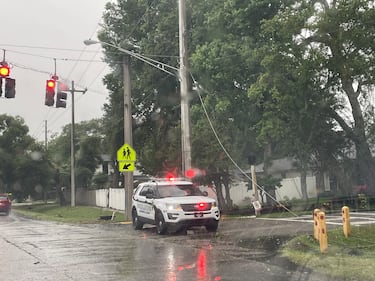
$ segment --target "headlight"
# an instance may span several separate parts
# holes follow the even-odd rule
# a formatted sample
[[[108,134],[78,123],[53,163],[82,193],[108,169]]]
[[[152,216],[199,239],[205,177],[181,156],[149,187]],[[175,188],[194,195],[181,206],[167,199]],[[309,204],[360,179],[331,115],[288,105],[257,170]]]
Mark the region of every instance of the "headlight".
[[[177,210],[181,210],[181,206],[178,204],[168,204],[167,202],[166,207],[166,208],[168,211]]]

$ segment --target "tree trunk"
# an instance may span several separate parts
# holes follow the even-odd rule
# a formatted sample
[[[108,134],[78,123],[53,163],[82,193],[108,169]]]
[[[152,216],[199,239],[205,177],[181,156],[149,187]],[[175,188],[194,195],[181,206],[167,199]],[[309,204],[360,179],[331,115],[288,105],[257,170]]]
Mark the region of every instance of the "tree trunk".
[[[226,197],[225,195],[226,203],[226,207],[228,210],[232,210],[233,208],[233,203],[230,194],[229,181],[229,177],[230,176],[226,175],[223,181],[224,189],[225,187],[225,191]]]
[[[269,174],[268,168],[272,165],[272,158],[271,160],[272,154],[272,146],[270,142],[269,142],[265,145],[264,150],[264,155],[263,153],[264,158],[263,162],[264,162],[263,170],[264,174],[264,178],[266,178]],[[272,204],[274,203],[272,198],[268,198],[270,197],[266,194],[269,193],[273,198],[277,199],[276,198],[276,194],[275,189],[271,190],[273,191],[269,190],[265,193],[266,197],[266,202]]]
[[[215,184],[217,197],[218,201],[219,208],[221,211],[225,211],[227,210],[225,202],[223,195],[222,188],[222,183],[220,177],[221,176],[215,176],[213,180],[214,184]]]
[[[307,175],[306,170],[307,169],[303,168],[302,167],[300,180],[301,186],[302,199],[306,201],[308,199],[307,192]]]
[[[373,176],[375,173],[375,164],[369,146],[367,142],[365,130],[365,124],[360,104],[358,99],[360,92],[360,87],[359,85],[357,91],[354,90],[353,85],[353,81],[349,79],[343,79],[343,88],[347,95],[352,109],[352,113],[354,121],[354,127],[350,131],[348,126],[343,128],[354,143],[356,148],[356,157],[359,169],[360,174],[364,182],[368,187],[368,193],[372,195],[375,194],[375,177]]]
[[[359,173],[361,178],[360,180],[366,185],[367,185],[367,194],[370,195],[375,195],[375,167],[373,158],[372,158],[370,150],[367,143],[363,143],[356,143],[357,159],[357,161],[359,169]],[[357,182],[357,184],[361,184],[362,182],[361,183]]]
[[[316,181],[316,188],[317,194],[319,194],[325,191],[326,187],[325,189],[324,176],[324,170],[322,170],[319,166],[319,168],[315,175]]]

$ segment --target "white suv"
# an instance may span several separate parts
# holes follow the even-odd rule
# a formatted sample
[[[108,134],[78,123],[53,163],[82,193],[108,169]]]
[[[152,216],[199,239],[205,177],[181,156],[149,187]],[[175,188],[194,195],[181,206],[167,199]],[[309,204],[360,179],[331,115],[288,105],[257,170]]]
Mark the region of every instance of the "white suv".
[[[202,191],[191,182],[183,180],[156,180],[142,183],[134,190],[132,202],[132,221],[134,229],[138,230],[143,228],[144,223],[156,225],[158,234],[164,234],[168,232],[175,232],[180,230],[187,229],[193,226],[205,226],[207,231],[214,232],[217,230],[220,217],[220,212],[217,206],[215,199],[207,197],[207,193]]]

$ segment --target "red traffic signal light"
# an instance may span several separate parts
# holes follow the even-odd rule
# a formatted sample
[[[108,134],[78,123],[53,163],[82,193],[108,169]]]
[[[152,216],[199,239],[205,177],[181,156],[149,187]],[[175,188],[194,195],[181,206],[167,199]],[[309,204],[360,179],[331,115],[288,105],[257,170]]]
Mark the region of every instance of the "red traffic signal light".
[[[53,90],[53,91],[55,90],[56,82],[55,80],[51,79],[49,80],[47,80],[46,85],[47,90]]]
[[[56,81],[52,79],[46,81],[46,90],[45,101],[45,105],[49,106],[53,106],[54,105],[54,101],[55,91]]]
[[[1,64],[0,67],[0,75],[2,78],[6,77],[10,75],[10,69],[8,65],[6,64]]]

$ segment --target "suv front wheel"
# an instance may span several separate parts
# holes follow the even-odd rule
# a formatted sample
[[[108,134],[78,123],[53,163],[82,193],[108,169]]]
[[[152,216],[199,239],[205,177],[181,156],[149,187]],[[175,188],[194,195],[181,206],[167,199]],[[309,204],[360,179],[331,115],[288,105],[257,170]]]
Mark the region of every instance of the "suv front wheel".
[[[166,233],[167,231],[167,226],[165,222],[164,218],[161,212],[159,211],[158,210],[155,216],[155,221],[157,232],[158,234],[162,235]]]
[[[218,221],[214,220],[215,221],[212,221],[205,225],[205,227],[208,232],[216,232],[218,228]]]

